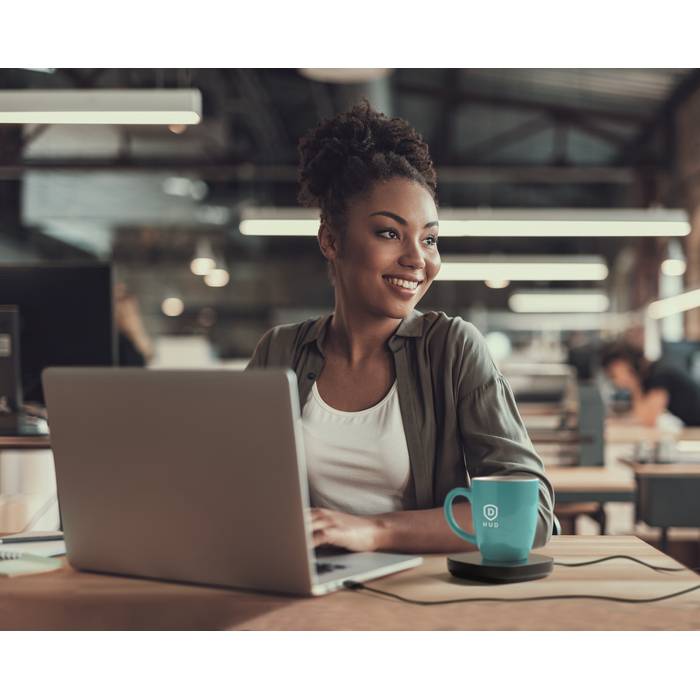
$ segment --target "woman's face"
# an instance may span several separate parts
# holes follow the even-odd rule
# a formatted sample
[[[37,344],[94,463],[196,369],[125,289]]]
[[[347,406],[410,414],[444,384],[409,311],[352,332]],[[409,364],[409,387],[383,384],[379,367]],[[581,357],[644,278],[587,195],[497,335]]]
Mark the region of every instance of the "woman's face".
[[[344,308],[360,310],[374,316],[397,319],[405,318],[425,294],[440,268],[440,257],[437,249],[438,217],[435,203],[430,193],[420,184],[404,178],[394,178],[388,181],[377,183],[368,193],[352,199],[347,206],[346,229],[340,237],[328,227],[321,227],[320,242],[324,256],[334,265],[336,295],[340,295]]]

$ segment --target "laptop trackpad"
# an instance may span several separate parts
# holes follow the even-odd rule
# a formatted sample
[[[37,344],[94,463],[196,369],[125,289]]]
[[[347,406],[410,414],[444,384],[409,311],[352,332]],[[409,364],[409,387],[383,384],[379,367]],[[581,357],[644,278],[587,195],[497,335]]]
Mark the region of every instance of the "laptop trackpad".
[[[411,556],[377,552],[351,552],[353,553],[316,556],[315,560],[317,576],[317,582],[322,583],[339,579],[347,579],[376,570],[383,570],[411,558]],[[376,575],[383,575],[382,571]]]

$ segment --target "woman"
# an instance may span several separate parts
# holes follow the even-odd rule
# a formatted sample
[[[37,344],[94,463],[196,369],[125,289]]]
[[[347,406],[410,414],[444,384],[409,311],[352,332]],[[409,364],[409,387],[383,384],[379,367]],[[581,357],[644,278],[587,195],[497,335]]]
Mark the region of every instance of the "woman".
[[[441,506],[449,489],[467,484],[467,475],[526,474],[541,479],[536,546],[543,546],[552,532],[553,492],[520,418],[509,385],[494,365],[481,335],[471,323],[436,312],[420,313],[414,309],[440,270],[435,172],[425,142],[406,122],[377,113],[365,102],[322,123],[300,140],[300,203],[321,208],[318,244],[328,262],[335,291],[335,312],[322,318],[273,328],[260,339],[249,367],[290,367],[296,372],[301,403],[315,545],[334,545],[357,551],[436,552],[464,551],[468,546],[448,529]],[[464,528],[472,531],[470,504],[461,501],[454,509]]]

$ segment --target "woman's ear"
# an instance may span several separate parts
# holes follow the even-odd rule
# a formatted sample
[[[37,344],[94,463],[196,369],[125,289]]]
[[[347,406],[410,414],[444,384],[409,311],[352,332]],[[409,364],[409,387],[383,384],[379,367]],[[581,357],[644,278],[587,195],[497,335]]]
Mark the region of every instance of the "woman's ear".
[[[326,259],[330,261],[335,260],[338,255],[339,245],[339,240],[336,232],[325,222],[320,225],[318,233],[318,241],[321,252]]]

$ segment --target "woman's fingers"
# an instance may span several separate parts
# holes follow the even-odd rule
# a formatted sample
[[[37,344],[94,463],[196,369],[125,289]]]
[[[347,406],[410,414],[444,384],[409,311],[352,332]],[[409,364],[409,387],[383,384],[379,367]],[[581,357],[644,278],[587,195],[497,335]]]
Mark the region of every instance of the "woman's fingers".
[[[320,509],[311,509],[310,512],[311,519],[310,520],[313,528],[317,529],[332,522],[329,516],[327,511]]]
[[[329,544],[328,536],[326,530],[322,529],[318,529],[313,532],[313,546],[316,547],[321,546],[319,545]]]

